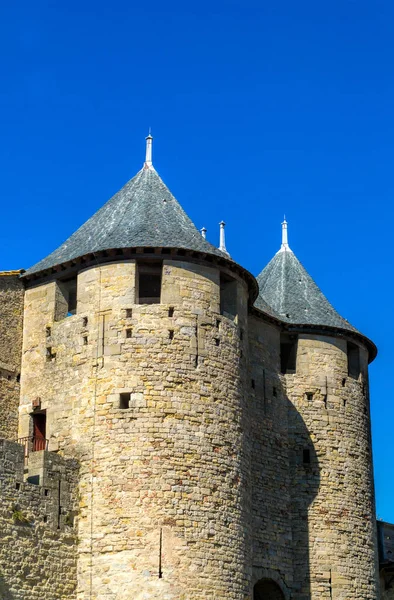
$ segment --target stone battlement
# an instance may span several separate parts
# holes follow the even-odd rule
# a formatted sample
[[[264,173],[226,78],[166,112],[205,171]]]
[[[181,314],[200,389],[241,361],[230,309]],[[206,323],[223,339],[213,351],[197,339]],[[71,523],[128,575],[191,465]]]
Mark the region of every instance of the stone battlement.
[[[0,507],[0,596],[2,600],[57,600],[73,598],[76,581],[76,533],[74,525],[77,503],[76,486],[78,467],[76,461],[63,459],[61,456],[45,451],[31,453],[26,469],[23,446],[1,438],[0,443],[0,492],[2,500]]]

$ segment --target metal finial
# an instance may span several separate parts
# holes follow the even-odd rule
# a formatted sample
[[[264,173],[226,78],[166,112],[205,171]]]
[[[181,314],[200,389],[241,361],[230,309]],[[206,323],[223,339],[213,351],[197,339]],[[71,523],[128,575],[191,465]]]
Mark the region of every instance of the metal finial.
[[[206,239],[206,237],[207,229],[204,227],[202,227],[200,231],[201,231],[201,234],[204,239]]]
[[[151,128],[149,128],[149,133],[147,137],[146,138],[146,150],[145,167],[148,168],[152,166],[152,142],[153,138],[151,134]]]
[[[220,250],[225,253],[228,254],[225,243],[225,229],[224,231],[225,226],[225,222],[223,221],[222,221],[219,223],[220,227],[220,241],[219,250]]]
[[[287,223],[285,215],[284,216],[284,220],[282,223],[282,242],[281,246],[280,251],[290,251],[290,248],[288,242],[288,234]]]

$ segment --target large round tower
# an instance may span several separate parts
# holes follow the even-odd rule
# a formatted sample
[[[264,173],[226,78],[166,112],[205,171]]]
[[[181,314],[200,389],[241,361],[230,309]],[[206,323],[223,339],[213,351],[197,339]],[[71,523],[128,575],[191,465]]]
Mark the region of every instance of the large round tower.
[[[376,347],[355,329],[334,310],[290,249],[287,239],[287,222],[283,223],[282,247],[258,277],[261,299],[267,303],[283,323],[280,338],[280,368],[283,388],[288,400],[288,416],[293,564],[294,568],[291,599],[377,600],[378,596],[375,513],[371,445],[368,382],[368,364],[376,355]]]
[[[78,599],[136,600],[155,597],[190,600],[205,598],[239,600],[248,596],[250,585],[249,517],[250,513],[250,455],[248,407],[244,375],[247,358],[247,303],[258,294],[254,278],[201,236],[151,165],[151,137],[147,137],[147,159],[143,169],[62,246],[25,274],[26,290],[20,437],[34,434],[38,428],[49,441],[49,449],[78,459],[80,466],[80,513],[76,520],[78,531]]]

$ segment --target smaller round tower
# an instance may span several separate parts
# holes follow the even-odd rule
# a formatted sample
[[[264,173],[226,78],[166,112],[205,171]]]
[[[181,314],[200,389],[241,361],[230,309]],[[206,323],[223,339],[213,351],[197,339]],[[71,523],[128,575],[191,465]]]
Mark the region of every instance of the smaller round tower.
[[[286,220],[284,222],[281,248],[258,277],[261,298],[273,309],[282,323],[280,338],[280,368],[284,389],[289,402],[289,438],[292,498],[291,502],[292,540],[294,563],[294,598],[361,600],[378,598],[376,526],[372,464],[368,380],[368,364],[377,354],[373,343],[362,335],[335,311],[293,253],[288,244]]]

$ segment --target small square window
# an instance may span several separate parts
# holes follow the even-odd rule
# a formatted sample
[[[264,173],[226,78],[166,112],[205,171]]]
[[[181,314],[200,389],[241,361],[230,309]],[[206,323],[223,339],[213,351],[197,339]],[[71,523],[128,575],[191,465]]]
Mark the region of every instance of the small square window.
[[[126,334],[126,338],[130,339],[132,336],[132,328],[128,328],[125,330]]]
[[[128,409],[129,407],[131,395],[130,391],[125,393],[120,393],[119,398],[119,408],[122,409]]]
[[[132,310],[133,309],[130,308],[126,309],[126,318],[132,318]]]

